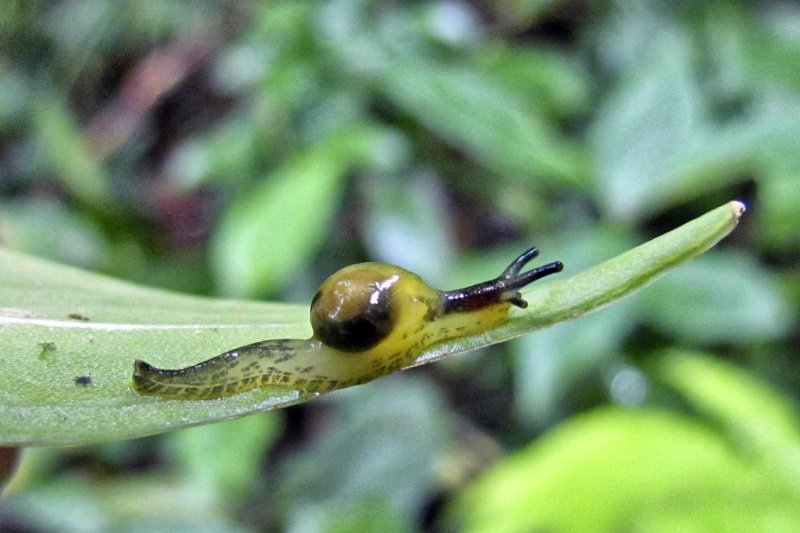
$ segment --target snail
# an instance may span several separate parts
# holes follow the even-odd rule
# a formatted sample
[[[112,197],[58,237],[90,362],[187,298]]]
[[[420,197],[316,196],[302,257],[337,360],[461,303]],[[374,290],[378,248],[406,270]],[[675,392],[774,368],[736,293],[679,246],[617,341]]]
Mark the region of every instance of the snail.
[[[408,366],[427,348],[440,341],[483,333],[508,321],[508,312],[512,305],[522,308],[528,306],[519,289],[538,279],[562,270],[563,264],[557,261],[522,272],[523,267],[539,254],[536,248],[530,248],[517,258],[495,279],[453,291],[441,291],[431,288],[418,276],[399,267],[380,263],[362,263],[343,268],[325,280],[311,302],[310,317],[313,334],[309,339],[276,339],[261,341],[231,350],[206,361],[178,370],[158,369],[139,359],[134,362],[133,389],[140,394],[191,400],[223,398],[263,386],[284,386],[306,393],[320,393],[364,383]]]

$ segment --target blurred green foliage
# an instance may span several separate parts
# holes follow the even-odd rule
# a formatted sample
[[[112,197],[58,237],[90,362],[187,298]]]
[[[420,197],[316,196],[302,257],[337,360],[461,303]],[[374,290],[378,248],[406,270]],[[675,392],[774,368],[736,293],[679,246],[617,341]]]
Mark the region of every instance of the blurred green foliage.
[[[442,289],[473,282],[531,243],[575,272],[736,197],[748,201],[750,211],[728,244],[612,309],[526,337],[511,344],[410,372],[294,408],[160,437],[71,450],[27,449],[0,509],[0,528],[46,531],[403,531],[456,529],[490,531],[793,531],[798,521],[798,432],[800,264],[800,9],[795,2],[542,1],[373,3],[355,0],[257,2],[64,0],[53,2],[8,0],[0,14],[0,237],[9,247],[133,280],[196,293],[308,301],[323,277],[345,264],[372,258],[406,265]]]

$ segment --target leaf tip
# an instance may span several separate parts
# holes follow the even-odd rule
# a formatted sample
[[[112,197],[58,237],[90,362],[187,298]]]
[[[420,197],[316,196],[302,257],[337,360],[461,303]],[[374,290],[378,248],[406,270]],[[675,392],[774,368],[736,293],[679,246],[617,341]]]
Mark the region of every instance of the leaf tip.
[[[735,200],[730,202],[729,205],[737,221],[739,220],[746,210],[746,205],[744,202]]]

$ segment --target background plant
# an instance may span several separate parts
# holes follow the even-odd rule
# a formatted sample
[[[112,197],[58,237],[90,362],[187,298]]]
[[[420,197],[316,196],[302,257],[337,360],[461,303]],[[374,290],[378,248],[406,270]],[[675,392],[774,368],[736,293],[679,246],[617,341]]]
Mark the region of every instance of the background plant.
[[[496,347],[292,408],[158,437],[84,448],[26,450],[11,496],[0,502],[0,524],[51,531],[137,528],[236,531],[274,529],[410,531],[455,524],[465,529],[513,528],[480,512],[493,508],[486,495],[511,486],[518,509],[554,509],[538,523],[568,530],[571,518],[615,530],[627,526],[661,531],[678,522],[790,530],[797,487],[796,405],[800,368],[796,362],[800,185],[800,44],[793,29],[800,12],[792,2],[498,2],[491,5],[462,2],[375,3],[359,2],[115,2],[68,0],[55,3],[9,2],[0,16],[0,227],[5,246],[147,284],[201,294],[307,302],[321,279],[344,264],[371,259],[403,264],[440,288],[469,284],[531,243],[577,272],[736,197],[751,207],[742,227],[720,247],[612,309]],[[634,443],[627,434],[640,435],[639,448],[665,441],[695,452],[692,465],[679,462],[688,454],[660,450],[631,464],[653,475],[617,480],[609,473]],[[609,513],[597,495],[613,493],[614,483],[637,487],[643,498],[626,514]],[[678,502],[672,471],[681,468],[707,480]],[[560,438],[576,447],[589,466],[574,470],[575,457],[555,455],[547,446]],[[580,445],[609,432],[622,440],[615,446]],[[502,475],[508,464],[530,475],[516,485]],[[585,515],[568,508],[568,493],[584,495]],[[564,476],[539,480],[553,468]],[[675,468],[650,469],[658,460]]]

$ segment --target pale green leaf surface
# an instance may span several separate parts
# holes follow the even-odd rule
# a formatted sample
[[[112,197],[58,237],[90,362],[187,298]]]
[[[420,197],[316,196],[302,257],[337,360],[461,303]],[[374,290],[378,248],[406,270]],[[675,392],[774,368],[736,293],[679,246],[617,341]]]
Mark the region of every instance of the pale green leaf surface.
[[[0,438],[0,445],[74,445],[142,436],[177,428],[237,417],[253,412],[292,404],[314,397],[289,388],[267,387],[223,399],[203,401],[171,400],[138,395],[131,389],[132,361],[138,357],[163,368],[184,367],[238,346],[269,338],[306,338],[310,333],[306,306],[205,299],[140,287],[0,249]],[[582,273],[550,283],[537,284],[523,293],[530,303],[528,309],[514,311],[508,324],[493,331],[475,336],[439,343],[418,357],[411,367],[430,362],[452,354],[500,342],[591,311],[643,287],[670,268],[705,251],[733,229],[743,211],[743,205],[733,201],[673,231]],[[84,386],[75,383],[76,376],[89,376],[92,383]],[[89,319],[70,318],[76,314]]]
[[[275,290],[313,254],[326,238],[332,221],[340,205],[340,199],[343,192],[342,182],[347,172],[356,167],[390,164],[380,151],[390,152],[399,147],[397,136],[386,130],[359,124],[348,129],[333,132],[298,156],[284,164],[235,203],[226,214],[215,234],[212,249],[212,262],[220,290],[226,296],[239,298],[260,296]]]

